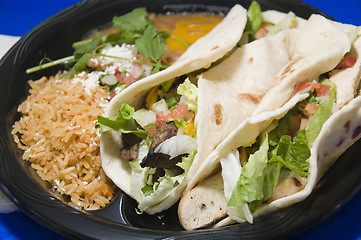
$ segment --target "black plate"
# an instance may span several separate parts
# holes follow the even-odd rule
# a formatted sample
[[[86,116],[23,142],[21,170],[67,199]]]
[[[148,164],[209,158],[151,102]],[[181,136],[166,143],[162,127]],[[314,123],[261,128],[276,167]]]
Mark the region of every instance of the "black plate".
[[[360,141],[346,152],[329,171],[306,200],[302,202],[264,217],[257,218],[254,224],[239,224],[222,228],[217,230],[200,230],[192,232],[183,231],[178,221],[177,214],[177,206],[155,216],[144,215],[136,215],[134,209],[136,203],[126,195],[120,193],[112,203],[103,209],[95,211],[81,212],[68,206],[50,194],[47,190],[47,184],[41,181],[29,166],[21,160],[20,154],[9,132],[16,116],[15,111],[18,104],[26,97],[28,79],[37,79],[44,75],[54,74],[60,68],[55,68],[29,75],[25,75],[25,69],[34,66],[45,56],[56,59],[72,54],[71,44],[86,35],[90,30],[110,22],[114,15],[121,15],[128,12],[137,7],[145,6],[151,12],[164,13],[168,11],[219,12],[226,13],[235,3],[240,3],[247,9],[251,1],[247,0],[151,0],[88,0],[75,5],[53,16],[30,31],[9,51],[0,63],[0,172],[1,188],[18,206],[25,213],[52,230],[71,238],[98,239],[150,239],[161,238],[182,239],[218,239],[223,238],[266,239],[275,238],[280,239],[292,236],[309,228],[329,216],[346,203],[359,189],[361,185],[361,176],[359,172],[361,161],[356,161],[359,153]],[[291,10],[299,16],[306,18],[313,13],[325,14],[307,4],[292,0],[258,0],[264,10],[273,9],[285,12]],[[343,176],[344,171],[349,174]]]

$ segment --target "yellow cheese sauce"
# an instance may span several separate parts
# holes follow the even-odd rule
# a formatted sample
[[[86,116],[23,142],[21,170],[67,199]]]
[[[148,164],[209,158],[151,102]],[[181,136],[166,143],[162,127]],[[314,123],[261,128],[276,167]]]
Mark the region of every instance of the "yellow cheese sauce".
[[[164,60],[169,63],[174,62],[182,53],[186,51],[187,47],[195,42],[196,40],[205,35],[215,27],[224,17],[220,15],[192,14],[175,14],[173,15],[152,15],[151,19],[154,23],[158,31],[164,31],[170,33],[170,37],[166,38],[167,50],[169,51],[164,55]]]

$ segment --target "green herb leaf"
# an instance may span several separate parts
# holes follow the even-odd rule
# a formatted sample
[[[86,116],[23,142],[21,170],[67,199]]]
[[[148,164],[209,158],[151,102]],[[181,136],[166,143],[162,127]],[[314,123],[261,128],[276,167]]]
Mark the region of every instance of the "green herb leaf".
[[[83,45],[77,46],[75,49],[73,56],[77,59],[81,58],[84,54],[95,52],[94,51],[102,42],[101,38],[100,37],[96,37],[89,42]]]
[[[152,25],[152,23],[148,18],[148,14],[145,8],[138,8],[136,9],[135,9],[131,12],[122,16],[114,17],[113,19],[113,23],[115,27],[121,31],[121,33],[128,44],[134,44],[135,40],[144,32],[147,27],[147,26]]]
[[[80,72],[86,69],[87,67],[87,63],[89,59],[94,55],[90,53],[86,53],[76,62],[69,72],[65,74],[66,77],[71,78],[76,74],[74,73]]]
[[[135,45],[138,50],[143,56],[151,58],[154,62],[159,62],[162,56],[165,51],[166,44],[164,39],[159,35],[156,29],[153,25],[148,25],[144,32],[144,34],[138,38],[135,42]]]

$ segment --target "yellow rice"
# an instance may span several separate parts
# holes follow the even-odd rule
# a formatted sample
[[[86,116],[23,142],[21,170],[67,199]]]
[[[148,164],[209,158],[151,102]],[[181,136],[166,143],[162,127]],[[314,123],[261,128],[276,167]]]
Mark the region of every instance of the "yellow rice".
[[[44,77],[36,81],[29,80],[30,89],[28,98],[17,108],[21,115],[20,120],[14,123],[12,133],[15,141],[20,149],[24,150],[23,159],[30,162],[32,167],[42,179],[49,182],[57,192],[68,196],[70,200],[69,204],[74,207],[88,210],[97,209],[104,206],[110,202],[115,189],[114,185],[106,176],[101,167],[101,161],[99,149],[100,135],[94,127],[97,116],[102,114],[104,105],[107,101],[107,91],[100,86],[87,92],[81,81],[73,81],[65,78],[60,80],[57,75],[49,78]]]

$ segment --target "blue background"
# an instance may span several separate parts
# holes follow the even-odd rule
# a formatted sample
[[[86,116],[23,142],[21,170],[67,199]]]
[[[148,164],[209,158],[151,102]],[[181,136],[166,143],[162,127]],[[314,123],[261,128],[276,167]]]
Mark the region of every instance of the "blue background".
[[[80,1],[78,0],[0,0],[0,34],[16,36],[22,36],[32,28],[44,20],[63,9]],[[294,237],[293,240],[306,239],[342,239],[346,240],[355,239],[361,239],[361,191],[345,206],[339,209],[336,213],[319,224]],[[47,239],[64,240],[65,238],[39,224],[21,212],[17,211],[12,213],[0,214],[0,239],[12,240],[27,239],[36,239],[40,240]],[[341,22],[357,25],[361,25],[361,0],[346,0],[342,1],[330,0],[305,0],[303,1],[325,12],[335,19]]]

